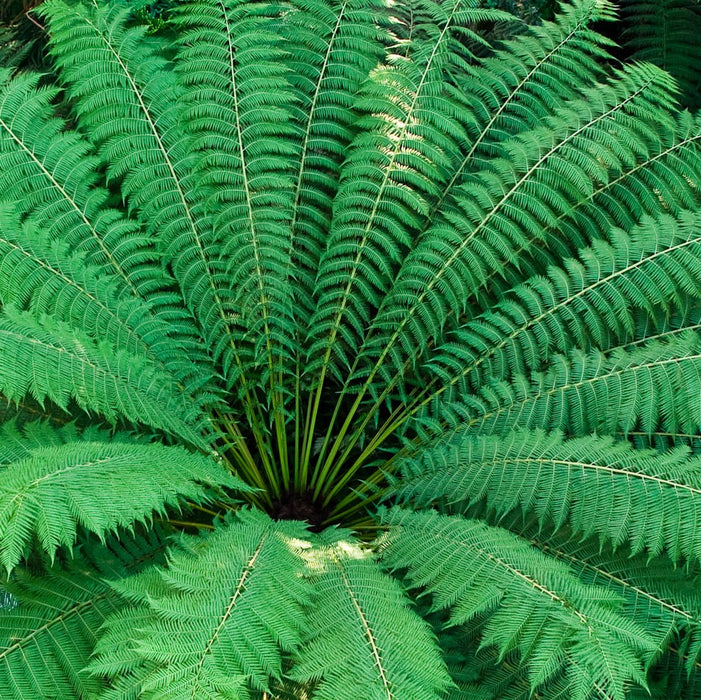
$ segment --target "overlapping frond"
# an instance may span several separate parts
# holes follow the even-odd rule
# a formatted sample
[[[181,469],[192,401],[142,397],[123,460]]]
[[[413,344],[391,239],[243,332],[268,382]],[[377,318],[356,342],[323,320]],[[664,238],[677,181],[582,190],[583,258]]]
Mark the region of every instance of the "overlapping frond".
[[[443,6],[436,3],[418,3],[420,10],[433,16],[433,24],[423,24],[403,53],[389,55],[387,63],[373,71],[355,105],[362,115],[356,125],[363,130],[352,142],[341,172],[326,249],[320,261],[316,287],[317,307],[312,317],[309,352],[310,368],[323,374],[329,370],[339,375],[342,365],[351,365],[373,314],[385,295],[400,264],[428,217],[431,205],[439,198],[441,185],[447,182],[459,161],[461,144],[466,141],[465,121],[469,116],[452,94],[447,76],[452,65],[462,65],[467,51],[459,39],[470,19],[482,17],[474,2],[454,1]]]
[[[651,433],[657,430],[672,432],[696,433],[701,423],[701,413],[697,397],[700,389],[700,336],[690,330],[667,341],[653,340],[638,348],[628,350],[617,348],[606,355],[597,350],[586,353],[575,349],[566,356],[556,356],[547,372],[533,374],[531,381],[522,376],[509,383],[501,382],[481,388],[480,393],[464,398],[465,417],[468,424],[481,433],[499,434],[516,427],[551,429],[558,428],[571,435],[583,436],[595,432],[605,435],[636,430]],[[453,406],[456,414],[461,412],[460,406]]]
[[[462,507],[484,499],[490,511],[502,516],[517,508],[557,527],[567,524],[576,532],[586,536],[595,534],[615,547],[628,542],[633,553],[646,549],[652,557],[666,550],[674,560],[681,556],[699,559],[701,551],[701,461],[690,457],[686,447],[666,453],[634,449],[629,444],[595,436],[564,440],[561,434],[519,430],[501,437],[474,437],[468,433],[422,453],[420,458],[403,464],[404,476],[395,487],[399,496],[424,507],[439,501]]]
[[[319,263],[327,242],[327,235],[331,221],[333,199],[337,191],[340,168],[356,130],[357,111],[354,102],[360,87],[383,57],[391,38],[384,24],[389,22],[387,8],[381,1],[341,0],[334,3],[303,0],[294,4],[296,12],[291,14],[283,30],[288,46],[289,81],[294,87],[297,100],[296,121],[300,134],[301,145],[293,175],[294,197],[291,230],[293,248],[292,253],[295,284],[295,301],[300,305],[297,314],[305,331],[314,305],[313,292]]]
[[[518,532],[548,555],[563,562],[585,582],[608,587],[622,598],[624,612],[645,627],[649,635],[656,639],[660,655],[674,643],[685,649],[684,663],[689,674],[694,673],[701,648],[701,599],[699,595],[697,567],[684,568],[676,566],[666,557],[651,558],[645,555],[623,557],[591,542],[567,537],[549,537],[541,530],[538,534],[531,528]]]
[[[122,536],[121,541],[111,540],[104,546],[85,544],[80,548],[86,559],[31,572],[21,568],[16,569],[10,578],[2,581],[3,603],[0,609],[0,694],[9,700],[26,700],[30,698],[95,698],[104,688],[104,682],[85,671],[98,637],[98,631],[109,616],[125,604],[104,577],[120,578],[151,561],[157,560],[162,543],[155,529],[147,534],[133,537]],[[94,566],[93,571],[86,568],[86,560]]]
[[[261,513],[243,511],[231,522],[203,538],[183,539],[169,557],[167,568],[150,570],[114,585],[131,606],[110,618],[96,649],[97,657],[91,668],[95,673],[118,678],[113,695],[107,693],[104,697],[181,698],[249,698],[251,690],[269,690],[270,678],[280,678],[282,670],[281,650],[292,651],[300,645],[303,626],[302,605],[309,601],[309,587],[301,577],[303,563],[300,551],[306,531],[299,523],[275,523]]]
[[[697,108],[701,100],[701,83],[698,78],[701,67],[701,50],[698,43],[697,27],[701,21],[701,9],[698,4],[692,0],[623,0],[620,4],[623,24],[622,43],[626,50],[630,52],[635,60],[648,61],[666,70],[679,82],[682,102],[686,107]]]
[[[19,400],[28,395],[41,402],[46,398],[65,409],[72,399],[83,409],[100,413],[113,423],[121,417],[170,432],[195,445],[207,445],[200,431],[206,424],[200,410],[174,383],[170,378],[154,369],[142,358],[114,352],[103,344],[97,344],[73,327],[45,318],[40,322],[25,312],[17,312],[8,307],[0,319],[0,390],[9,400]]]
[[[209,0],[184,5],[179,13],[178,23],[182,30],[177,65],[187,107],[183,118],[196,138],[192,147],[199,154],[196,169],[198,196],[213,215],[214,239],[220,248],[223,269],[232,293],[231,303],[240,315],[247,341],[254,345],[255,360],[261,368],[264,382],[280,391],[280,362],[293,356],[294,331],[291,274],[291,223],[293,216],[293,171],[296,156],[295,129],[290,123],[294,95],[287,82],[280,37],[271,21],[277,8],[239,0]]]
[[[593,23],[613,19],[612,6],[599,0],[578,0],[564,7],[554,21],[532,27],[479,60],[476,66],[468,65],[465,71],[453,75],[465,108],[471,112],[473,120],[467,123],[469,146],[433,208],[434,212],[451,203],[454,188],[459,186],[495,154],[498,144],[528,130],[538,127],[543,119],[550,117],[561,102],[578,96],[587,88],[605,76],[601,60],[608,57],[606,49],[610,42],[592,28]]]
[[[213,459],[186,451],[182,448],[151,444],[133,444],[117,442],[89,442],[82,440],[61,445],[36,447],[26,456],[4,465],[0,475],[0,560],[5,568],[12,569],[27,552],[34,536],[40,546],[53,557],[58,547],[74,545],[78,525],[102,537],[120,527],[131,527],[138,521],[144,521],[157,513],[165,514],[167,506],[177,507],[185,498],[195,503],[210,500],[214,495],[207,488],[249,489]]]
[[[570,101],[542,129],[534,129],[502,145],[500,156],[487,163],[488,169],[474,175],[455,196],[461,214],[446,214],[445,220],[437,219],[407,258],[389,294],[384,300],[365,351],[374,367],[388,377],[402,369],[407,359],[418,355],[440,334],[448,317],[463,313],[491,271],[508,264],[517,265],[521,248],[530,246],[529,238],[542,238],[542,230],[592,191],[596,184],[607,182],[611,171],[636,163],[647,154],[647,143],[654,140],[654,130],[669,121],[668,112],[671,85],[668,76],[648,65],[634,65],[620,71],[612,82],[587,91],[587,98]]]
[[[577,348],[597,347],[603,350],[633,339],[644,316],[656,321],[661,311],[683,306],[698,296],[701,285],[701,220],[696,213],[687,212],[676,219],[666,214],[657,220],[647,218],[629,234],[619,229],[611,230],[608,241],[598,240],[579,253],[579,259],[564,259],[562,266],[549,268],[546,275],[534,278],[517,287],[495,306],[446,336],[445,342],[437,347],[427,366],[439,379],[435,395],[445,397],[473,392],[491,381],[542,369],[554,354]]]
[[[204,203],[193,198],[193,160],[192,141],[180,123],[183,96],[173,73],[159,49],[164,47],[153,38],[146,36],[143,26],[127,26],[128,7],[116,3],[92,7],[53,0],[42,7],[51,25],[52,54],[75,108],[79,126],[98,147],[99,156],[108,164],[107,176],[120,183],[122,192],[154,241],[158,251],[168,262],[188,308],[196,317],[207,348],[218,358],[223,357],[225,371],[238,375],[232,368],[240,355],[231,330],[235,320],[224,261],[219,258],[211,220],[204,210]]]
[[[314,594],[308,619],[309,639],[296,653],[291,677],[302,682],[316,681],[313,697],[317,700],[402,700],[406,698],[440,699],[449,686],[450,680],[428,626],[409,606],[409,601],[400,586],[380,569],[369,554],[346,531],[328,531],[319,537],[320,543],[307,554]]]
[[[412,586],[426,588],[431,595],[434,609],[451,608],[450,624],[460,625],[479,615],[487,615],[482,628],[482,645],[495,646],[501,655],[516,649],[527,667],[532,691],[563,670],[570,681],[571,698],[606,697],[623,700],[628,683],[633,680],[645,686],[641,657],[654,653],[655,646],[642,627],[620,614],[617,598],[604,588],[582,583],[564,564],[550,559],[513,534],[478,521],[430,513],[416,513],[393,510],[385,519],[391,529],[382,545],[384,559],[391,568],[407,569]]]

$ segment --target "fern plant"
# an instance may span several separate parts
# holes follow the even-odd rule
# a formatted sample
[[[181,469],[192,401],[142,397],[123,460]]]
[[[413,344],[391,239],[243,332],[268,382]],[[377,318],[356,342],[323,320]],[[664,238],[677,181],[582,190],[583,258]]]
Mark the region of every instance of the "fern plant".
[[[0,72],[0,391],[4,399],[0,445],[0,561],[4,569],[0,693],[3,698],[419,700],[446,698],[697,698],[701,643],[701,459],[698,455],[701,418],[701,211],[701,121],[676,107],[674,81],[658,67],[642,63],[614,67],[607,40],[592,28],[616,17],[607,0],[575,0],[555,18],[494,46],[484,46],[479,27],[510,18],[473,0],[190,1],[167,14],[167,40],[140,23],[128,3],[49,0],[42,7],[55,75]]]

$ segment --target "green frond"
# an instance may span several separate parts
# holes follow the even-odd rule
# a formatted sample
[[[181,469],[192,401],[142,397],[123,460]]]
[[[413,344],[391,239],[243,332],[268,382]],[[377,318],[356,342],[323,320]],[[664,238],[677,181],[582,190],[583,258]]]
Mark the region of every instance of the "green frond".
[[[213,498],[206,488],[249,490],[243,483],[210,458],[190,453],[182,448],[151,444],[135,444],[116,442],[89,442],[82,440],[61,445],[35,447],[25,456],[4,465],[0,475],[0,561],[9,571],[25,556],[33,537],[52,558],[60,546],[73,547],[78,525],[102,537],[120,527],[130,528],[137,522],[152,518],[154,513],[165,513],[167,506],[178,507],[185,499],[199,504]]]
[[[659,312],[683,306],[701,290],[701,220],[696,213],[686,212],[677,220],[665,214],[656,220],[647,218],[629,234],[619,229],[611,230],[609,241],[595,240],[591,247],[581,250],[577,259],[565,259],[560,267],[550,267],[545,275],[531,279],[516,288],[495,306],[446,336],[446,341],[435,349],[427,368],[438,376],[438,386],[433,396],[448,397],[472,392],[491,381],[542,369],[555,353],[563,353],[575,348],[606,348],[631,340],[644,315],[655,319]]]
[[[611,43],[591,27],[595,22],[613,19],[611,4],[597,0],[578,0],[570,5],[564,5],[555,21],[532,27],[479,60],[476,66],[467,65],[465,71],[453,75],[462,99],[474,118],[468,124],[469,146],[434,207],[434,211],[442,210],[443,203],[449,204],[456,188],[469,178],[472,172],[480,169],[483,161],[492,157],[498,144],[518,134],[540,126],[542,120],[553,115],[558,104],[580,96],[585,89],[605,77],[601,61],[610,58],[605,48]]]
[[[296,120],[300,135],[301,145],[294,172],[294,199],[291,228],[293,249],[292,258],[295,280],[295,300],[300,306],[297,315],[301,316],[302,328],[306,331],[314,305],[313,293],[318,266],[327,242],[327,233],[331,222],[333,199],[337,192],[340,169],[356,130],[355,125],[358,113],[354,106],[356,95],[372,70],[381,60],[391,39],[384,25],[389,21],[385,4],[377,0],[340,0],[335,3],[301,0],[293,3],[295,9],[283,27],[290,70],[287,77],[293,87],[298,102]]]
[[[208,350],[217,358],[224,356],[224,369],[229,372],[238,355],[231,328],[234,318],[224,262],[220,260],[210,218],[203,210],[203,203],[194,199],[192,141],[179,124],[183,94],[160,51],[162,44],[145,36],[145,27],[127,26],[128,8],[118,3],[92,7],[52,0],[43,5],[42,11],[50,22],[52,54],[74,104],[80,128],[97,144],[100,157],[108,164],[108,179],[120,182],[122,193],[145,227],[157,250],[169,263],[189,311],[195,315]]]
[[[290,124],[294,94],[286,80],[288,72],[284,63],[280,37],[274,31],[270,16],[276,8],[243,0],[202,0],[184,5],[178,13],[178,25],[182,30],[177,64],[186,110],[183,117],[195,138],[193,145],[199,156],[195,171],[200,197],[207,211],[216,212],[212,219],[215,242],[220,246],[221,264],[231,290],[233,307],[240,311],[248,341],[254,345],[255,362],[262,368],[263,382],[280,391],[279,362],[292,360],[294,330],[291,276],[291,226],[294,199],[292,175],[297,155],[296,128]]]
[[[701,558],[701,462],[684,448],[665,453],[635,449],[629,444],[595,436],[564,440],[561,433],[530,432],[521,430],[499,437],[475,437],[468,432],[434,448],[423,450],[420,457],[401,466],[404,475],[392,492],[422,507],[441,501],[460,508],[484,499],[490,511],[502,516],[517,508],[559,528],[567,523],[577,533],[587,536],[595,534],[615,547],[628,542],[633,553],[646,549],[652,557],[666,550],[675,561],[680,556]]]
[[[427,220],[431,206],[439,197],[441,185],[447,182],[459,162],[461,144],[466,141],[465,121],[469,116],[448,89],[446,78],[452,65],[463,63],[467,51],[458,39],[475,3],[456,0],[443,6],[425,3],[440,18],[435,25],[425,25],[426,36],[420,32],[412,38],[403,55],[390,55],[386,63],[373,71],[354,106],[361,114],[355,126],[363,130],[352,142],[341,172],[326,249],[320,260],[316,286],[317,307],[311,320],[309,371],[339,374],[357,353],[373,310],[379,306],[415,237]]]
[[[583,436],[595,432],[605,435],[636,430],[651,433],[657,430],[672,432],[697,433],[701,422],[698,399],[701,355],[699,351],[700,335],[691,330],[667,341],[653,340],[641,347],[629,351],[618,347],[606,355],[597,350],[587,353],[576,350],[565,356],[554,356],[549,371],[535,374],[530,381],[521,375],[509,383],[502,382],[482,387],[479,393],[464,400],[462,409],[457,405],[443,407],[445,417],[462,414],[464,422],[482,434],[501,434],[516,427],[551,429],[558,428],[571,435]]]
[[[652,558],[642,555],[624,558],[591,542],[585,542],[566,537],[544,537],[542,531],[535,533],[533,528],[520,532],[536,547],[567,565],[585,582],[608,587],[622,598],[626,614],[644,627],[650,636],[657,640],[658,654],[662,654],[673,644],[687,645],[690,641],[693,647],[686,661],[687,670],[691,675],[698,657],[701,628],[701,598],[698,587],[698,575],[696,571],[674,566],[667,557]]]
[[[12,79],[10,71],[2,70],[0,76],[0,187],[2,205],[11,204],[24,217],[29,217],[36,229],[45,232],[47,238],[54,241],[58,238],[77,253],[85,256],[87,264],[96,265],[103,273],[116,276],[122,285],[144,296],[168,284],[155,262],[156,258],[138,224],[108,206],[108,192],[98,187],[98,161],[89,142],[78,133],[66,130],[64,122],[55,116],[53,105],[58,92],[55,88],[40,86],[39,74],[21,73]]]
[[[120,543],[110,539],[106,545],[97,547],[84,544],[81,550],[94,566],[93,570],[86,569],[85,560],[45,569],[32,573],[22,568],[15,569],[11,577],[2,583],[4,598],[0,613],[0,694],[8,700],[26,700],[30,698],[95,698],[104,689],[104,683],[86,671],[100,628],[108,617],[125,605],[104,577],[117,578],[122,577],[157,557],[161,544],[155,529],[146,536],[122,537]],[[105,556],[109,545],[116,554]]]
[[[587,90],[585,98],[570,101],[542,128],[530,131],[500,145],[500,156],[486,163],[487,169],[472,176],[455,195],[461,214],[447,213],[445,219],[438,218],[408,256],[392,288],[382,304],[364,351],[373,368],[387,378],[402,370],[406,361],[424,352],[430,342],[440,335],[448,318],[464,312],[492,270],[508,265],[516,265],[522,248],[529,248],[529,238],[541,238],[543,228],[592,192],[597,183],[607,182],[610,172],[637,163],[647,155],[647,144],[655,141],[659,124],[667,124],[671,85],[668,77],[650,65],[634,65],[621,70],[610,83]]]
[[[92,678],[84,671],[97,638],[97,631],[111,612],[120,607],[119,597],[97,573],[85,571],[75,567],[69,572],[56,571],[41,577],[33,577],[24,572],[16,572],[10,590],[22,600],[19,604],[9,605],[6,601],[0,611],[0,692],[6,699],[96,697],[103,685],[98,679]]]
[[[347,532],[330,530],[319,536],[320,543],[307,554],[314,591],[308,618],[309,640],[296,652],[290,677],[301,682],[315,681],[313,696],[314,700],[402,700],[406,698],[439,699],[449,689],[450,681],[428,625],[409,607],[409,601],[401,587],[381,570],[371,557]]]
[[[584,584],[562,563],[550,559],[513,534],[480,522],[430,513],[414,513],[394,510],[384,520],[391,528],[382,546],[384,561],[394,569],[407,569],[412,586],[426,588],[433,598],[433,609],[451,608],[450,625],[464,624],[480,614],[488,616],[482,627],[482,646],[496,646],[502,658],[508,651],[517,650],[529,671],[529,680],[532,692],[564,669],[572,685],[572,698],[585,698],[595,690],[605,697],[624,700],[626,687],[632,682],[646,686],[640,658],[655,651],[655,644],[638,625],[618,613],[618,599],[603,588]]]
[[[175,386],[170,378],[155,370],[141,358],[113,352],[103,344],[98,345],[74,328],[47,318],[38,321],[25,312],[18,312],[8,307],[0,318],[0,390],[9,400],[19,400],[28,395],[41,402],[47,398],[65,410],[71,398],[83,409],[100,413],[111,422],[121,418],[158,428],[179,436],[190,443],[206,448],[207,444],[196,426],[204,427],[204,419],[198,408]]]
[[[303,581],[301,552],[306,534],[304,527],[296,523],[275,523],[264,515],[253,511],[239,511],[235,520],[202,538],[182,538],[178,547],[170,552],[167,569],[154,569],[114,584],[115,588],[132,606],[108,619],[96,649],[97,656],[91,667],[92,673],[117,678],[113,692],[104,694],[106,698],[129,697],[172,699],[213,698],[237,700],[250,697],[250,689],[269,690],[270,678],[279,678],[282,670],[281,650],[289,652],[299,647],[305,623],[302,608],[309,600],[309,586]]]

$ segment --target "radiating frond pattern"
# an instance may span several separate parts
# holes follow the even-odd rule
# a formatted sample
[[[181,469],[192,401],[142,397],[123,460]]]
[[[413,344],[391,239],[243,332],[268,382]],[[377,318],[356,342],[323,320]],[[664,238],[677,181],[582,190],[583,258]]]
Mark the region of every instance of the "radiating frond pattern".
[[[609,0],[570,0],[552,20],[529,27],[477,0],[193,0],[165,3],[157,21],[146,21],[145,4],[121,0],[46,0],[35,14],[48,36],[45,73],[0,66],[0,613],[0,695],[15,700],[533,700],[627,700],[701,697],[701,117],[679,106],[690,103],[692,30],[679,23],[697,12],[681,0],[623,2],[623,16],[646,19],[634,37]],[[622,33],[627,49],[606,38]]]

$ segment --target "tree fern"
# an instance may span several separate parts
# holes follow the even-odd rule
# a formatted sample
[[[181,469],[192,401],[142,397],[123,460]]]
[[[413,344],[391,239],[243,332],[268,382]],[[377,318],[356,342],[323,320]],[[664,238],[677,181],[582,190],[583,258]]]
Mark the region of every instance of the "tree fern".
[[[49,67],[40,75],[6,66],[0,70],[0,558],[4,569],[0,615],[0,692],[3,698],[304,700],[613,699],[698,696],[701,647],[700,555],[701,227],[701,121],[677,107],[678,88],[662,64],[615,62],[605,31],[616,32],[617,12],[607,0],[575,0],[542,25],[527,27],[476,0],[336,1],[194,0],[175,4],[156,21],[124,1],[47,0],[38,15],[48,34]]]

